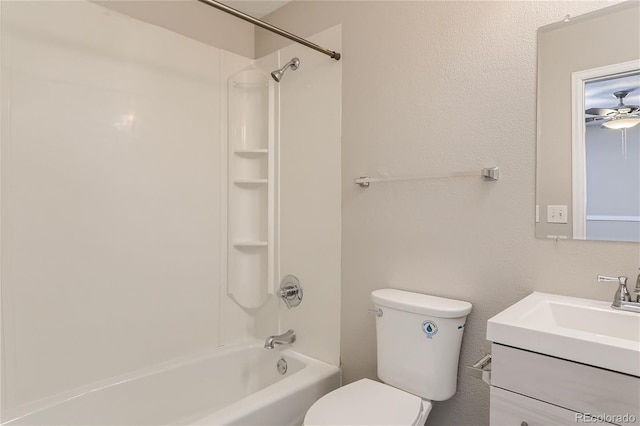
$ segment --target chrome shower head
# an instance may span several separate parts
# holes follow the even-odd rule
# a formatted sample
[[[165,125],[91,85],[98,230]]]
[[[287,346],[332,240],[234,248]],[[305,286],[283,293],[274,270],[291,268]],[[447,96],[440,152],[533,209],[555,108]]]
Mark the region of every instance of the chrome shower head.
[[[286,64],[280,69],[272,72],[271,75],[276,82],[280,82],[281,79],[286,69],[290,67],[293,71],[297,70],[300,64],[300,60],[296,57],[294,57]]]

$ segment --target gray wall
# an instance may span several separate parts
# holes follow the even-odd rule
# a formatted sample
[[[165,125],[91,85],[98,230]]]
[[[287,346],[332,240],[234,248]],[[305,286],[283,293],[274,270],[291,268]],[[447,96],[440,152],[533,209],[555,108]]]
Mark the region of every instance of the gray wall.
[[[341,22],[343,31],[342,175],[343,195],[341,352],[345,382],[376,376],[374,318],[367,314],[370,292],[376,288],[393,287],[466,300],[474,305],[463,342],[458,392],[450,401],[436,403],[427,424],[471,425],[488,424],[489,391],[487,385],[466,375],[462,366],[472,363],[490,348],[485,339],[487,319],[534,290],[609,301],[616,286],[596,283],[597,273],[636,275],[640,254],[639,244],[584,241],[553,241],[534,238],[536,123],[536,28],[562,19],[567,14],[575,15],[603,7],[607,2],[363,2],[296,1],[264,19],[305,36]],[[373,185],[365,190],[353,184],[352,178],[364,175],[416,175],[475,170],[494,165],[502,167],[499,182],[484,182],[478,178],[429,182],[401,182]],[[259,57],[288,42],[256,30],[256,53]]]

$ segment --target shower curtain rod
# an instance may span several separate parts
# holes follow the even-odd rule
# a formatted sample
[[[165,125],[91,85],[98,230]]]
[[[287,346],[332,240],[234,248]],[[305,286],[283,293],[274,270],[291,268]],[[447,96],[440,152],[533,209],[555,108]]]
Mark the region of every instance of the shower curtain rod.
[[[336,60],[340,60],[341,54],[318,45],[298,36],[281,29],[226,5],[215,0],[197,0],[203,3],[218,9],[239,18],[272,32],[296,42],[327,55]]]

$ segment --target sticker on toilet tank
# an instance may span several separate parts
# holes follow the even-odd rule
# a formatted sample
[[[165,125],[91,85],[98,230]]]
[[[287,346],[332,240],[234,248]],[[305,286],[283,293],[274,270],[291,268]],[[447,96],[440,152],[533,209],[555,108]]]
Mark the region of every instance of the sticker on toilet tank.
[[[438,330],[437,326],[434,322],[427,320],[422,323],[422,330],[425,334],[428,339],[434,338],[432,337],[437,334]]]

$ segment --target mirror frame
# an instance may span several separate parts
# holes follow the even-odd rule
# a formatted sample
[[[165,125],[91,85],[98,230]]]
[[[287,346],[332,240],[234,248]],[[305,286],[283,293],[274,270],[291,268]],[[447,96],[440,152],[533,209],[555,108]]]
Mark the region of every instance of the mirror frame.
[[[640,52],[637,22],[640,18],[640,1],[625,1],[539,28],[537,35],[538,47],[537,60],[536,191],[535,237],[539,238],[558,239],[585,239],[586,222],[574,224],[574,206],[581,207],[586,201],[583,188],[574,189],[574,175],[585,172],[587,166],[580,160],[585,158],[583,146],[581,152],[574,152],[573,148],[581,138],[584,143],[584,80],[590,79],[579,73],[604,68],[608,75],[612,74],[640,68]],[[567,223],[548,223],[547,218],[548,206],[565,207]],[[583,96],[578,96],[575,88],[577,79],[581,79]],[[580,99],[581,106],[576,106],[576,99]],[[628,62],[636,65],[628,68]],[[613,237],[603,241],[615,241]],[[611,39],[625,42],[614,43]],[[613,69],[611,64],[621,68]]]

